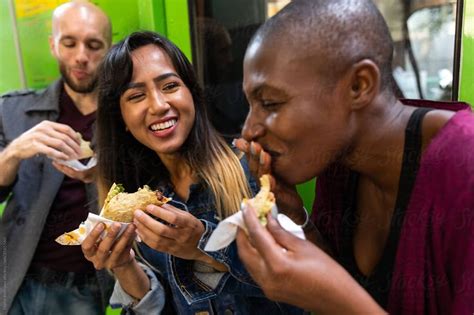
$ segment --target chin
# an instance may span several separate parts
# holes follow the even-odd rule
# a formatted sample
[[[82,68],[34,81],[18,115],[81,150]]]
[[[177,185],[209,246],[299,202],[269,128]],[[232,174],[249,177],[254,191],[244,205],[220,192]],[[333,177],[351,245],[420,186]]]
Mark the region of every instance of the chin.
[[[312,173],[313,172],[302,172],[301,170],[297,170],[297,164],[291,164],[291,167],[285,168],[277,168],[279,167],[274,168],[273,172],[278,178],[279,179],[290,185],[298,185],[307,182],[317,176]]]

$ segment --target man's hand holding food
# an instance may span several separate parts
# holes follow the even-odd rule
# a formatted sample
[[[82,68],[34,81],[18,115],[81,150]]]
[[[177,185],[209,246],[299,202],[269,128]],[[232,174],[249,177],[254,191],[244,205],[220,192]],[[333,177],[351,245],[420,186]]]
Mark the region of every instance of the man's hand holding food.
[[[11,142],[8,147],[11,150],[15,153],[15,157],[19,160],[30,158],[38,154],[42,154],[54,160],[67,160],[76,159],[81,157],[80,138],[76,132],[68,125],[50,121],[43,121],[41,122]]]

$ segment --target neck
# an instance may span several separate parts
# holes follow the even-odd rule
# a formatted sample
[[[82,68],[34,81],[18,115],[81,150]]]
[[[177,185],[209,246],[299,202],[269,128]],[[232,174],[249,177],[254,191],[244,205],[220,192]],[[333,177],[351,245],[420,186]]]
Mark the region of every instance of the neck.
[[[169,173],[172,183],[176,186],[177,183],[182,181],[183,179],[190,178],[194,175],[188,163],[181,157],[176,154],[158,154],[161,160],[165,166]]]
[[[74,91],[66,84],[63,85],[68,95],[70,96],[78,110],[84,115],[91,114],[97,110],[97,89],[90,93],[78,93]]]
[[[348,155],[343,160],[343,164],[349,168],[359,173],[361,177],[370,182],[382,191],[389,192],[396,192],[398,189],[398,184],[403,156],[406,126],[410,116],[414,109],[413,107],[405,106],[398,101],[394,101],[389,105],[386,99],[375,103],[357,118],[361,127],[356,134],[354,144]]]

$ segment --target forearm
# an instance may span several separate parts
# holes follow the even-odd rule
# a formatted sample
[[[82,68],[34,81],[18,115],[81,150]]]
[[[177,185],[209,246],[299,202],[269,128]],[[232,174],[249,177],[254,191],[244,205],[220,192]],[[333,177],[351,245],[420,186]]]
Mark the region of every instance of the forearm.
[[[286,301],[312,311],[318,314],[387,314],[359,284],[341,267],[335,268],[331,268],[325,275],[326,279],[324,279],[325,285],[321,285],[321,279],[317,279],[311,280],[311,276],[309,273],[306,283],[306,289],[295,291],[302,293],[295,301]]]
[[[135,260],[129,265],[123,266],[115,268],[112,271],[120,285],[127,294],[138,300],[142,299],[150,289],[150,281],[148,277],[144,271]]]
[[[0,186],[5,187],[11,185],[14,181],[16,177],[19,167],[20,163],[20,159],[16,157],[15,151],[13,147],[8,146],[0,152],[0,169],[2,170],[0,173]]]

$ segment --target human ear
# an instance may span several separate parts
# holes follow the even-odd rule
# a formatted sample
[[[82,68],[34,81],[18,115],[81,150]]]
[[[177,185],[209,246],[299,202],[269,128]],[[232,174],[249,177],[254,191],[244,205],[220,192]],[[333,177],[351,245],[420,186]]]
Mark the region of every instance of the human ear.
[[[55,44],[55,40],[53,36],[54,35],[49,35],[48,40],[49,44],[50,52],[53,57],[56,57],[55,46],[56,46]]]
[[[352,101],[351,103],[351,107],[356,110],[364,107],[372,102],[379,92],[380,86],[380,71],[378,67],[372,60],[365,59],[358,62],[352,66],[351,84],[350,95]]]

